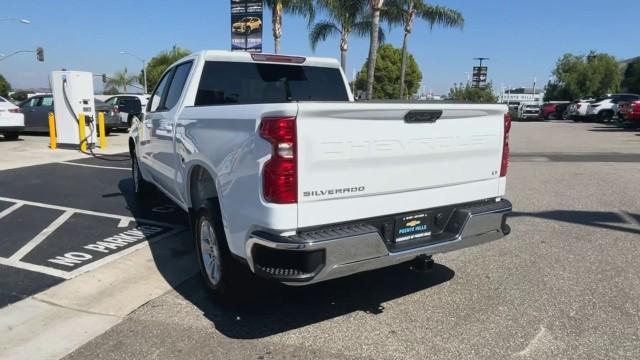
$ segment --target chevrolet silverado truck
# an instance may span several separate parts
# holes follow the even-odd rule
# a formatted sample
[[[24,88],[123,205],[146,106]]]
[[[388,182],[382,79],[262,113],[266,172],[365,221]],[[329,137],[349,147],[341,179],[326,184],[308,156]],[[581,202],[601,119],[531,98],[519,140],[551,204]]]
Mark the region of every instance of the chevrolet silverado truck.
[[[243,286],[243,280],[257,275],[289,285],[310,284],[414,260],[419,264],[432,264],[431,256],[499,239],[511,232],[505,218],[513,207],[504,197],[508,164],[510,119],[505,105],[489,104],[355,102],[339,63],[333,59],[217,51],[203,51],[178,61],[166,71],[151,96],[144,119],[133,123],[129,141],[134,189],[141,200],[156,186],[190,215],[194,243],[204,282],[220,298]]]

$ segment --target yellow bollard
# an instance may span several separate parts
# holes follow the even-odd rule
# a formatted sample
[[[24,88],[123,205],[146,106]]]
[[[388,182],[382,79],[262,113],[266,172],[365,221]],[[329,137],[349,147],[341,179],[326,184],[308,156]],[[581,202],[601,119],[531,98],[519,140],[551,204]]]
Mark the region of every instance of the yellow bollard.
[[[87,141],[85,133],[86,132],[85,125],[85,117],[84,113],[80,113],[79,116],[79,127],[80,147],[80,151],[85,152],[87,151]]]
[[[106,148],[106,136],[105,127],[104,112],[99,112],[98,115],[99,128],[100,144],[100,148],[102,149]]]
[[[51,150],[55,150],[57,147],[57,137],[56,133],[55,120],[54,113],[50,112],[48,115],[49,128],[50,138],[50,146]]]

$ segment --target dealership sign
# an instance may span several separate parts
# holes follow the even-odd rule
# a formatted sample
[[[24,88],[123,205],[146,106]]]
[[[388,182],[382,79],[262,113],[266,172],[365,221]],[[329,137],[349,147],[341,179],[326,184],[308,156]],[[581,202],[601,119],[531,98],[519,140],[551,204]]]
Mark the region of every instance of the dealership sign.
[[[473,71],[472,84],[474,88],[479,88],[483,89],[486,88],[487,84],[487,76],[488,68],[485,66],[474,66]]]
[[[231,50],[236,51],[262,52],[263,13],[263,4],[261,0],[231,0]]]

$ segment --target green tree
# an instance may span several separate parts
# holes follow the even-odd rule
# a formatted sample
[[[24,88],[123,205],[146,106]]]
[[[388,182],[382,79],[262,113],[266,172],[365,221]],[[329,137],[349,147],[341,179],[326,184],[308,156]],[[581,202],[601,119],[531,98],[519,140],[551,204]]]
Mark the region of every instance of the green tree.
[[[103,90],[103,94],[106,95],[117,95],[119,94],[119,90],[115,87],[111,86],[109,87],[108,87]]]
[[[464,25],[464,18],[460,12],[443,6],[433,6],[428,4],[423,0],[387,0],[382,16],[391,25],[402,25],[404,32],[402,51],[403,55],[402,62],[400,83],[404,83],[406,67],[408,40],[413,30],[414,24],[416,17],[426,22],[432,30],[436,25],[448,28],[458,28],[462,29]],[[404,98],[405,87],[401,85],[399,94],[401,99]]]
[[[494,94],[493,85],[489,82],[485,88],[475,88],[467,84],[461,84],[454,84],[454,87],[450,91],[449,96],[452,100],[479,103],[496,103],[498,99]]]
[[[118,71],[111,75],[107,80],[105,84],[106,88],[112,87],[118,89],[123,89],[123,93],[127,93],[127,86],[131,86],[137,81],[137,77],[128,75],[126,67],[123,71]]]
[[[640,93],[640,58],[628,64],[624,73],[622,84],[622,86],[627,92],[636,93]]]
[[[370,42],[369,47],[369,54],[367,58],[367,66],[366,94],[368,100],[374,98],[374,82],[378,49],[379,45],[380,15],[384,5],[384,0],[368,0],[371,14]]]
[[[155,87],[161,77],[168,67],[180,59],[192,53],[190,50],[176,46],[175,46],[170,50],[166,50],[153,57],[147,64],[146,70],[147,74],[147,87],[151,92]],[[141,84],[143,81],[142,72],[139,77]]]
[[[621,77],[618,64],[616,60],[613,56],[602,53],[597,53],[592,51],[587,55],[581,55],[565,54],[557,61],[556,66],[552,73],[555,78],[553,85],[552,90],[572,100],[588,96],[597,96],[618,91],[620,87]]]
[[[347,54],[349,45],[349,37],[353,33],[358,36],[363,37],[367,35],[371,27],[371,22],[366,15],[366,10],[367,0],[318,0],[316,5],[326,13],[327,19],[318,22],[312,25],[309,38],[312,49],[315,50],[319,42],[324,41],[330,36],[339,35],[340,41],[341,64],[343,71],[346,71]]]
[[[20,90],[15,92],[11,95],[11,99],[15,101],[20,102],[28,99],[28,92],[23,90]]]
[[[10,84],[3,75],[0,74],[0,96],[5,97],[5,98],[8,97],[8,93],[12,90],[12,88]]]
[[[286,13],[294,15],[299,15],[307,17],[310,24],[313,20],[315,15],[314,4],[313,0],[265,0],[264,3],[272,11],[272,32],[274,40],[274,51],[276,54],[280,53],[281,45],[283,14]]]
[[[396,98],[399,91],[400,83],[400,70],[402,59],[402,51],[389,44],[385,44],[380,47],[377,53],[377,59],[375,67],[375,80],[372,95],[372,99],[392,99]],[[408,95],[414,95],[419,88],[422,80],[422,74],[417,63],[412,55],[408,54],[407,60],[406,77],[406,85]],[[358,89],[362,89],[366,88],[368,80],[367,74],[369,66],[368,61],[363,65],[355,84]]]

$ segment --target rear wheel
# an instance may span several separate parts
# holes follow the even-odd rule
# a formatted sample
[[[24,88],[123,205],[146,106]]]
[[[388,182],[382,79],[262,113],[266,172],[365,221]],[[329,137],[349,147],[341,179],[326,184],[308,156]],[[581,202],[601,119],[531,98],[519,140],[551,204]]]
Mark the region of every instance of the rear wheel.
[[[247,267],[234,260],[228,247],[224,233],[217,200],[209,199],[202,204],[197,211],[192,225],[198,262],[203,281],[216,299],[222,302],[228,302],[245,300],[252,287],[253,276]]]
[[[599,122],[603,122],[602,123],[606,122],[610,122],[613,118],[613,112],[609,111],[602,111],[599,116]]]
[[[5,140],[17,140],[19,137],[19,132],[8,132],[4,133]]]

